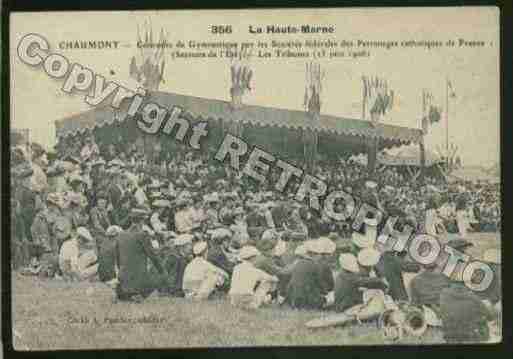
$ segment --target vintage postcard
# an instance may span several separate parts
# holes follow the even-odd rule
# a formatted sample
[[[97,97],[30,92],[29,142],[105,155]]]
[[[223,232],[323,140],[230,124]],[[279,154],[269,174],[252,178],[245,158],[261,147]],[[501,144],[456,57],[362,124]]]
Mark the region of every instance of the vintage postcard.
[[[50,12],[12,12],[10,18],[10,61],[11,249],[13,346],[17,350],[102,349],[224,347],[497,343],[502,341],[500,127],[500,11],[494,7],[356,8]]]

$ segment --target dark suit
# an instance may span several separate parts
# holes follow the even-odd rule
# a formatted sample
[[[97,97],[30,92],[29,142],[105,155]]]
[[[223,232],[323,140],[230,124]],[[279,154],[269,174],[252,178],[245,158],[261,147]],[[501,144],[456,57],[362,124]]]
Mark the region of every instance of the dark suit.
[[[29,241],[32,240],[32,234],[30,230],[36,214],[36,193],[30,189],[24,186],[19,186],[17,189],[16,196],[20,204],[21,211],[20,216],[24,223],[23,227],[25,231],[24,235]]]
[[[321,309],[325,303],[325,296],[332,290],[334,285],[333,280],[333,276],[329,273],[319,264],[309,259],[301,259],[294,267],[288,284],[286,298],[287,303],[296,308],[317,309]]]
[[[221,248],[217,245],[213,245],[209,247],[207,256],[207,260],[211,263],[227,272],[230,276],[232,274],[235,264],[231,262]]]
[[[385,252],[381,257],[376,267],[376,271],[379,276],[386,279],[389,285],[389,293],[392,298],[397,301],[399,300],[408,301],[408,295],[405,288],[402,275],[403,272],[418,272],[420,269],[420,265],[416,263],[406,261],[391,252]]]
[[[116,259],[119,269],[119,278],[118,295],[119,299],[128,299],[130,296],[138,294],[145,296],[149,295],[157,286],[157,278],[152,278],[149,273],[147,263],[148,258],[160,274],[164,274],[164,270],[152,247],[150,239],[147,234],[141,231],[134,226],[126,232],[121,233],[118,238],[116,246]]]
[[[386,287],[384,283],[378,278],[372,278],[344,270],[342,270],[336,279],[334,293],[335,291],[335,299],[334,306],[336,311],[342,312],[356,305],[363,303],[363,292],[358,289],[361,287],[372,289],[385,289]]]
[[[116,240],[104,240],[98,247],[98,273],[100,281],[105,282],[111,280],[116,277],[115,269],[116,257]]]
[[[450,285],[451,281],[443,273],[427,271],[422,273],[421,273],[412,280],[410,284],[411,294],[411,303],[418,306],[422,305],[426,305],[438,310],[440,301],[440,293]]]
[[[183,256],[175,249],[164,249],[161,254],[163,266],[167,274],[167,276],[159,288],[159,292],[178,297],[183,297],[184,295],[182,288],[184,272],[189,260]]]
[[[489,339],[489,332],[488,321],[493,319],[492,315],[478,297],[470,290],[460,283],[454,283],[440,293],[440,316],[442,320],[443,326],[444,339],[449,343],[457,343],[470,342],[472,343],[485,341]]]
[[[90,210],[91,233],[96,241],[98,249],[99,249],[102,243],[105,239],[106,232],[108,228],[111,224],[106,210],[100,210],[97,206]]]

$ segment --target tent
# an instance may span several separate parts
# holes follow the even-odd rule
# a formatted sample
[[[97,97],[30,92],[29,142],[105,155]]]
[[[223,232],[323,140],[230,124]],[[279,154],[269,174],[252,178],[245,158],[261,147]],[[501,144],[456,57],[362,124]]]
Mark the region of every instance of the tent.
[[[206,143],[216,146],[221,142],[231,123],[242,124],[242,137],[251,145],[255,145],[283,159],[289,159],[293,162],[301,161],[304,154],[304,133],[318,133],[318,155],[335,158],[341,155],[368,152],[369,142],[379,138],[379,149],[422,142],[422,130],[378,123],[375,125],[367,121],[321,114],[315,121],[308,112],[250,105],[245,105],[235,110],[229,101],[216,100],[165,92],[151,92],[144,102],[153,102],[170,110],[174,106],[178,106],[184,110],[185,116],[192,121],[208,121],[209,134]],[[136,141],[143,136],[145,145],[153,143],[164,136],[148,135],[139,130],[133,117],[118,122],[115,118],[124,118],[130,103],[125,100],[118,111],[106,105],[56,121],[56,132],[58,139],[79,135],[88,128],[105,141],[114,140],[120,136],[124,141]],[[118,136],[114,135],[113,130],[118,131]]]

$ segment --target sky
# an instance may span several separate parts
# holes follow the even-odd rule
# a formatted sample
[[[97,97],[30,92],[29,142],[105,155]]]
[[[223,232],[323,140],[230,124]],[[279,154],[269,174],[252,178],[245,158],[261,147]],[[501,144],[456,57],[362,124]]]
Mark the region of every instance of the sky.
[[[464,164],[489,166],[500,160],[500,134],[499,11],[492,7],[454,8],[351,9],[239,10],[113,12],[15,13],[11,17],[11,126],[15,128],[30,128],[32,139],[50,148],[55,142],[55,120],[90,109],[84,101],[84,92],[68,95],[61,91],[63,81],[50,78],[41,67],[33,68],[21,62],[16,55],[16,48],[21,38],[28,33],[38,33],[49,41],[52,52],[59,53],[118,83],[131,87],[134,83],[129,78],[129,59],[140,50],[136,49],[137,27],[144,28],[144,22],[151,21],[155,35],[163,27],[169,35],[168,41],[211,41],[332,40],[337,41],[348,40],[437,40],[442,41],[463,39],[485,41],[486,47],[446,47],[428,50],[423,48],[370,49],[370,57],[354,59],[345,58],[321,60],[320,64],[326,72],[322,96],[322,113],[344,117],[361,118],[362,98],[362,75],[376,75],[386,79],[395,93],[394,106],[384,118],[383,122],[395,125],[420,128],[422,88],[427,88],[433,93],[436,102],[445,108],[446,78],[450,79],[457,96],[449,101],[449,142],[457,145]],[[252,91],[244,96],[244,103],[273,107],[302,110],[305,84],[305,59],[261,59],[254,57],[249,61],[254,73]],[[166,54],[165,81],[158,90],[229,101],[230,76],[228,59],[205,59],[173,60]],[[320,35],[248,34],[248,26],[297,24],[334,25],[335,33]],[[70,40],[119,40],[121,45],[118,50],[60,50],[58,42]],[[433,125],[425,139],[427,149],[433,151],[440,145],[445,145],[446,117],[440,123]],[[233,33],[224,35],[212,34],[209,27],[213,24],[232,24]]]

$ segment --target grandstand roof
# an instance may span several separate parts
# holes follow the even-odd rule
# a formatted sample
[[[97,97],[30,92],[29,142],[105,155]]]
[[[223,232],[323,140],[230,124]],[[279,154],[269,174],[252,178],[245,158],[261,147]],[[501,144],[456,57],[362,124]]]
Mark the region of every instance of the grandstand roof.
[[[262,127],[282,127],[292,129],[309,129],[315,131],[350,136],[359,136],[363,138],[372,138],[379,137],[394,145],[418,143],[422,137],[422,131],[418,129],[389,125],[380,123],[375,126],[368,121],[321,114],[319,122],[313,121],[305,111],[283,109],[251,105],[245,105],[240,109],[234,110],[230,102],[220,100],[203,98],[166,92],[155,92],[150,94],[146,101],[153,102],[170,109],[175,105],[190,113],[195,118],[201,116],[202,120],[221,119],[225,121],[236,121]],[[56,129],[58,137],[66,136],[112,123],[115,117],[115,111],[110,105],[96,107],[90,110],[56,121]],[[122,103],[120,114],[126,113],[128,103]]]

